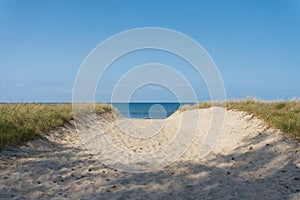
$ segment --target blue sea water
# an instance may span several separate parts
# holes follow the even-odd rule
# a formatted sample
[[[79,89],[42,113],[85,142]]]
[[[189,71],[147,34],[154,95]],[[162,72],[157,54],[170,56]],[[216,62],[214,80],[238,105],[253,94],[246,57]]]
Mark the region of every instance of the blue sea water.
[[[191,103],[112,103],[112,106],[120,112],[124,117],[133,118],[139,118],[150,119],[148,118],[156,119],[160,119],[169,117],[172,114],[181,106],[184,105],[189,104]]]

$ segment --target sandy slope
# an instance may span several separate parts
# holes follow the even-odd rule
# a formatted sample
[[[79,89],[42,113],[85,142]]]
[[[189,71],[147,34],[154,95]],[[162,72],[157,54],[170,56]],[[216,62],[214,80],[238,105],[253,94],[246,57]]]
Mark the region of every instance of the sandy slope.
[[[123,199],[300,199],[300,145],[292,139],[276,130],[266,127],[264,123],[252,116],[242,112],[232,111],[227,111],[224,127],[216,146],[205,158],[199,160],[199,151],[211,117],[211,109],[186,111],[180,114],[176,114],[166,120],[156,120],[148,130],[149,120],[132,120],[120,118],[117,122],[112,122],[112,116],[107,114],[100,116],[100,124],[101,128],[109,139],[127,151],[135,153],[154,152],[169,144],[178,128],[179,116],[184,115],[192,121],[197,112],[201,114],[200,127],[191,146],[177,161],[161,170],[145,173],[134,174],[120,171],[106,167],[89,152],[83,146],[72,121],[65,126],[45,133],[46,139],[35,140],[19,148],[8,147],[0,152],[0,199]],[[118,154],[111,151],[107,158],[117,158],[122,162]],[[144,134],[145,138],[133,140],[131,136]],[[119,126],[128,129],[128,134],[119,130]],[[85,127],[88,132],[95,129],[87,124]],[[132,124],[140,126],[138,130]],[[188,122],[184,122],[186,126],[189,127]]]

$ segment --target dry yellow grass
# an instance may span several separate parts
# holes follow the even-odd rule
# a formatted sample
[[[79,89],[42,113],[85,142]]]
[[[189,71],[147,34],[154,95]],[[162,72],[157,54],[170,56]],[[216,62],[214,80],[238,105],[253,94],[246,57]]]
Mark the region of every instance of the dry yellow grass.
[[[41,132],[46,129],[53,128],[62,125],[66,122],[73,118],[72,109],[72,104],[38,104],[33,103],[29,104],[4,104],[0,105],[0,148],[7,144],[14,145],[22,143],[35,138],[41,136]],[[97,113],[101,113],[111,111],[111,106],[106,104],[96,104],[95,109]]]
[[[44,130],[62,125],[66,122],[73,118],[72,108],[72,104],[37,104],[34,103],[30,104],[6,104],[0,105],[0,148],[8,144],[13,145],[20,144],[27,141],[41,136],[41,132]],[[275,127],[292,136],[299,140],[300,140],[300,100],[266,102],[249,99],[244,100],[225,102],[228,109],[242,110],[251,113],[265,121],[270,125]],[[203,102],[205,103],[199,103],[192,106],[185,106],[178,109],[181,111],[198,108],[207,108],[213,105],[221,105],[217,103]],[[107,104],[96,104],[95,109],[98,114],[111,111],[112,107]],[[83,106],[84,109],[89,108],[94,109],[94,103],[89,106]]]
[[[300,100],[280,101],[266,102],[247,98],[246,100],[232,101],[226,102],[227,109],[231,109],[245,111],[254,115],[268,123],[269,125],[279,129],[284,132],[289,134],[300,141]],[[207,108],[212,106],[213,103],[207,102],[205,103],[198,103],[191,108]],[[213,105],[218,105],[217,103]]]

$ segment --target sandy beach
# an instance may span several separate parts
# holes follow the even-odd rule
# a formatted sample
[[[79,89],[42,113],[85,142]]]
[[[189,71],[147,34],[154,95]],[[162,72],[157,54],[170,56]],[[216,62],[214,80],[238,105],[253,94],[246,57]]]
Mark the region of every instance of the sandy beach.
[[[133,173],[125,172],[108,167],[103,164],[82,144],[82,140],[78,134],[73,120],[61,127],[43,133],[44,137],[27,143],[19,147],[7,147],[0,151],[0,199],[300,199],[300,147],[299,142],[275,129],[268,126],[262,121],[251,115],[244,112],[228,110],[226,116],[222,132],[215,146],[206,157],[199,159],[199,153],[204,135],[208,131],[212,108],[185,111],[181,113],[176,113],[167,119],[155,120],[154,125],[148,130],[149,120],[121,118],[113,121],[113,115],[107,113],[99,116],[99,123],[102,130],[113,143],[135,153],[154,152],[164,146],[173,138],[178,126],[178,121],[182,115],[193,120],[196,113],[201,114],[200,127],[195,134],[192,144],[175,162],[162,169],[144,173]],[[122,132],[118,129],[120,125],[134,135],[145,134],[145,138],[133,140],[131,135]],[[118,153],[112,154],[105,154],[109,158],[113,157],[117,159]],[[134,129],[131,123],[138,125],[142,129]],[[89,130],[94,130],[88,124],[85,128]],[[149,135],[154,139],[148,140]]]

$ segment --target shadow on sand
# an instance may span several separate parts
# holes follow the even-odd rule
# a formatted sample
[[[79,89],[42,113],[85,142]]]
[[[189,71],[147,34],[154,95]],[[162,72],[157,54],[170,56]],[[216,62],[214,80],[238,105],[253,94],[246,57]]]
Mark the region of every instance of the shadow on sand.
[[[275,147],[286,138],[284,136],[281,141],[268,144],[258,149],[253,149],[243,153],[239,153],[244,149],[260,140],[264,140],[266,134],[262,133],[255,138],[247,139],[244,145],[237,148],[229,155],[211,154],[202,161],[191,161],[177,162],[160,171],[137,174],[132,174],[118,171],[106,167],[80,147],[73,147],[49,141],[45,139],[34,141],[20,148],[10,147],[1,150],[0,177],[0,199],[9,199],[13,198],[26,199],[102,199],[227,199],[300,199],[300,177],[299,160],[300,152],[296,150],[299,146],[292,146],[286,151],[278,152]]]

